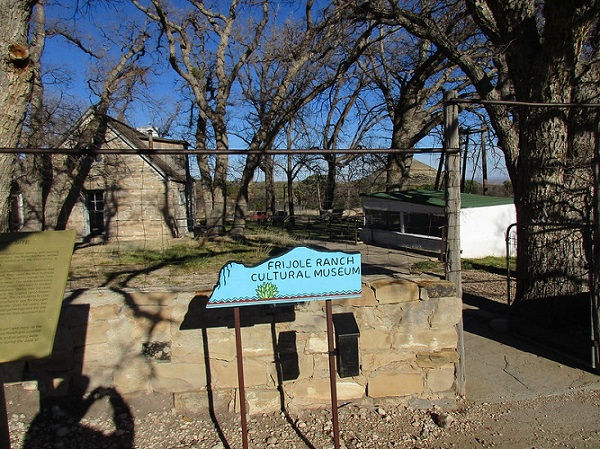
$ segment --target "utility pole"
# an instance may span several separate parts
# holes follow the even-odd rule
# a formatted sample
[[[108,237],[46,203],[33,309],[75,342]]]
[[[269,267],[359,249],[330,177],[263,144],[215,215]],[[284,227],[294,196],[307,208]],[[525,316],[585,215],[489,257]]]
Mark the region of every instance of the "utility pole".
[[[486,129],[481,130],[481,144],[480,149],[481,147],[482,163],[482,191],[483,195],[487,195],[488,186],[487,171],[487,165],[486,142],[486,135],[487,137]]]

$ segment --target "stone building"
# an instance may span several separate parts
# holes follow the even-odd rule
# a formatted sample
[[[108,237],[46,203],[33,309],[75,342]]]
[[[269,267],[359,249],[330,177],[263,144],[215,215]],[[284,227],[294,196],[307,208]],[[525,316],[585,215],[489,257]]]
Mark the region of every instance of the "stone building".
[[[14,183],[11,198],[11,230],[16,231],[34,231],[56,229],[75,229],[82,240],[147,239],[183,236],[193,231],[195,208],[194,183],[189,171],[187,154],[119,154],[116,150],[114,154],[95,154],[82,156],[80,152],[69,154],[29,155],[21,160],[21,170]],[[88,149],[99,148],[103,150],[162,149],[187,150],[188,144],[184,141],[161,138],[151,132],[143,132],[109,116],[96,114],[91,108],[82,117],[59,148]]]

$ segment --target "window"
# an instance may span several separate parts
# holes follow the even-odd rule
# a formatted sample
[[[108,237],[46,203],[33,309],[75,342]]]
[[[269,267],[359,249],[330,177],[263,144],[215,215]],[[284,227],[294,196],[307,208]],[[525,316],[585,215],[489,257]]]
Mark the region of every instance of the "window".
[[[104,190],[91,190],[86,192],[86,204],[87,204],[90,235],[101,235],[105,233],[104,214]]]
[[[10,202],[9,208],[10,228],[9,228],[11,232],[15,232],[20,230],[23,226],[24,222],[23,211],[23,201],[22,194],[18,192],[10,193],[9,204]]]
[[[444,215],[437,215],[431,214],[402,212],[365,209],[366,219],[367,226],[376,229],[380,229],[398,232],[407,233],[437,237],[442,237],[445,224],[445,219]]]
[[[410,233],[442,238],[443,234],[443,228],[445,225],[445,218],[443,215],[439,215],[416,213],[405,214],[405,232]]]

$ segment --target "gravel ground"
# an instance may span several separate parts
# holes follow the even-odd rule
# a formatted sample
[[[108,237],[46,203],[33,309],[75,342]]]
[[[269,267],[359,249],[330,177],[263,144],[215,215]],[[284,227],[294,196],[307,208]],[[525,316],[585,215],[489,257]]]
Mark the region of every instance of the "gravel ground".
[[[598,448],[600,444],[600,391],[575,391],[568,393],[531,400],[489,404],[478,404],[461,401],[448,403],[441,407],[427,401],[417,400],[405,404],[362,402],[343,405],[339,410],[341,448],[351,449],[388,448]],[[95,448],[127,449],[140,448],[173,449],[179,448],[198,449],[242,448],[239,416],[233,415],[220,416],[215,419],[177,415],[170,412],[152,413],[132,418],[128,413],[119,413],[114,420],[101,418],[74,420],[62,409],[56,407],[30,424],[23,415],[10,416],[12,448],[76,449]],[[327,410],[306,410],[297,415],[278,413],[253,417],[248,422],[248,439],[250,448],[333,448],[331,412]]]

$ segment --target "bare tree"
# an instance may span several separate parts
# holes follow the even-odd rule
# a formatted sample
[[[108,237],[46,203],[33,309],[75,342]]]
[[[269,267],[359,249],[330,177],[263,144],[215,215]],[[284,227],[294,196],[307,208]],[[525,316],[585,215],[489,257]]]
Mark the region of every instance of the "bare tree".
[[[455,65],[447,60],[444,56],[430,41],[412,36],[403,29],[398,27],[385,30],[386,37],[378,45],[371,48],[360,61],[364,73],[379,94],[392,124],[390,148],[407,150],[412,148],[442,122],[443,114],[441,88],[461,89],[465,87],[464,75],[458,73]],[[409,178],[413,155],[404,153],[402,154],[390,154],[387,159],[386,176],[386,191],[399,190]],[[465,28],[463,32],[467,34],[469,29]]]
[[[568,295],[586,289],[587,279],[583,278],[587,257],[581,243],[574,242],[574,233],[563,228],[589,222],[591,190],[589,163],[593,155],[593,130],[595,114],[583,109],[570,109],[559,105],[597,103],[600,92],[598,77],[599,64],[598,21],[600,14],[600,1],[552,0],[518,0],[514,1],[468,0],[457,2],[422,1],[419,9],[412,9],[401,2],[381,0],[354,5],[353,12],[391,24],[403,26],[413,34],[431,41],[444,56],[458,65],[468,77],[482,100],[487,100],[485,107],[504,153],[507,168],[514,188],[519,228],[517,297],[520,302],[552,295]],[[488,63],[482,64],[480,58],[473,55],[469,44],[484,42],[489,49]],[[478,32],[467,41],[457,39],[459,28],[477,24]],[[538,103],[540,107],[521,106],[511,107],[500,100],[516,100],[527,104]],[[561,229],[554,232],[542,232],[544,223],[559,224]],[[569,254],[562,249],[569,240],[575,250]]]
[[[345,147],[351,149],[363,147],[364,139],[371,129],[384,119],[385,115],[379,106],[370,104],[369,99],[370,95],[367,89],[368,77],[355,66],[351,70],[345,73],[334,86],[320,97],[324,97],[321,103],[324,114],[322,129],[317,128],[316,133],[322,136],[319,147],[324,150],[322,157],[326,165],[326,185],[324,193],[323,209],[332,209],[335,205],[335,195],[339,170],[350,164],[358,157],[350,152],[341,154],[336,152]]]
[[[248,121],[251,125],[249,148],[258,151],[272,148],[275,140],[286,124],[297,114],[299,110],[336,82],[371,42],[372,26],[349,28],[350,23],[334,7],[315,12],[314,0],[307,0],[303,21],[287,21],[280,30],[273,29],[269,36],[269,42],[264,42],[261,47],[262,52],[257,56],[253,65],[247,67],[243,88],[245,96],[253,107]],[[262,158],[256,153],[247,157],[236,205],[232,233],[244,233],[248,199],[248,187]]]
[[[168,57],[170,65],[185,82],[192,93],[197,110],[195,138],[197,149],[205,150],[209,148],[210,126],[217,151],[229,150],[228,121],[227,115],[232,99],[232,90],[242,68],[257,47],[268,19],[268,0],[257,1],[231,0],[228,6],[221,5],[211,9],[202,0],[188,0],[188,10],[184,12],[168,9],[166,2],[159,0],[147,2],[132,0],[135,5],[160,26],[161,31],[168,43]],[[214,170],[211,170],[209,156],[199,155],[197,159],[201,177],[201,184],[209,235],[222,234],[225,229],[228,155],[220,152],[215,158]],[[249,18],[253,15],[258,18],[256,22]]]
[[[285,160],[285,164],[277,164],[283,171],[286,176],[286,189],[288,201],[287,205],[288,209],[290,224],[293,228],[295,224],[295,196],[294,182],[299,176],[304,169],[308,166],[311,156],[300,152],[300,155],[287,154]],[[296,122],[302,122],[302,115],[292,118],[288,124],[284,127],[285,135],[285,148],[288,150],[300,149],[303,147],[301,143],[301,134],[307,129],[301,125],[296,127]]]

